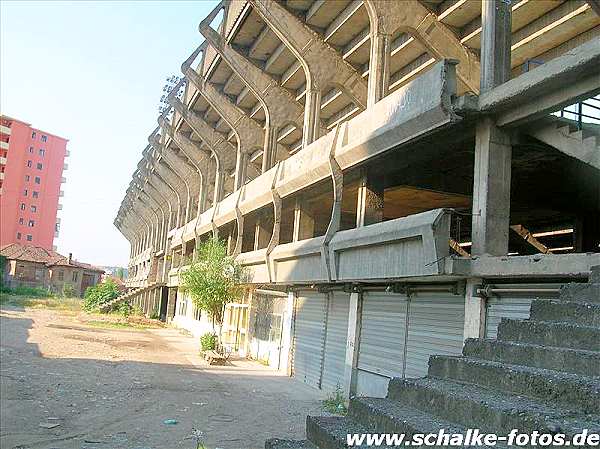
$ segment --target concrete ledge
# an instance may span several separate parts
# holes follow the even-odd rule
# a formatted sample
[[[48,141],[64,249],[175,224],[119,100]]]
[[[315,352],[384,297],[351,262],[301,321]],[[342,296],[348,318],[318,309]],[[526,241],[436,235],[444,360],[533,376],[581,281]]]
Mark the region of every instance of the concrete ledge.
[[[507,256],[499,257],[483,256],[471,259],[463,258],[452,258],[446,260],[446,273],[468,277],[475,277],[496,278],[517,276],[522,277],[548,278],[555,277],[575,277],[580,278],[589,276],[592,266],[600,264],[600,253],[582,253],[580,254],[564,254],[560,255],[546,254],[539,254],[528,256]]]

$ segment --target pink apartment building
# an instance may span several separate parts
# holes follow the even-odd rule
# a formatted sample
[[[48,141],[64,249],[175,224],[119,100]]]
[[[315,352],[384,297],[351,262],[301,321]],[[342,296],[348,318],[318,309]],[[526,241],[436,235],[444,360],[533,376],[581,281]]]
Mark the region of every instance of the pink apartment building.
[[[0,245],[15,243],[38,246],[52,251],[54,238],[58,236],[60,221],[57,217],[57,211],[63,207],[58,202],[62,194],[61,185],[65,180],[62,173],[67,167],[64,161],[69,152],[65,149],[69,140],[35,128],[28,123],[3,115],[0,119]]]

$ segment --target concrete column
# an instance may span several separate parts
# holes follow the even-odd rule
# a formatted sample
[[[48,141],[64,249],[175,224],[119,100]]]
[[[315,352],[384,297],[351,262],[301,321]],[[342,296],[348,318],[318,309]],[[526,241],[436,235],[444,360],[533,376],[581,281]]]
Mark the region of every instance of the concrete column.
[[[307,87],[305,103],[305,110],[303,132],[303,148],[319,138],[321,101],[321,93],[319,89],[313,86],[311,87]]]
[[[234,185],[234,190],[238,190],[240,188],[245,184],[246,180],[247,167],[248,163],[248,158],[247,154],[240,150],[238,150],[236,160],[235,178]]]
[[[476,141],[474,171],[472,234],[472,254],[502,256],[507,254],[508,248],[510,209],[511,165],[511,157],[512,149],[509,136],[503,131],[496,127],[491,117],[485,117],[479,120],[476,130]]]
[[[508,251],[508,243],[510,207],[511,168],[512,150],[509,134],[496,127],[492,117],[484,117],[477,123],[474,171],[472,238],[473,244],[472,255],[487,254],[497,256],[506,255]],[[480,88],[483,93],[505,82],[510,78],[511,62],[511,3],[500,0],[482,0],[482,36]]]
[[[382,175],[376,176],[366,171],[362,175],[358,190],[357,207],[357,227],[365,226],[383,221],[384,213],[384,180]]]
[[[256,223],[255,232],[254,250],[266,248],[269,242],[271,234],[273,222],[269,223],[265,214],[262,214],[258,219]]]
[[[262,159],[262,173],[264,173],[274,166],[276,161],[277,143],[277,130],[273,125],[265,127],[265,141]]]
[[[511,39],[512,35],[511,26],[512,6],[510,1],[502,0],[482,0],[482,17],[480,90],[483,93],[505,82],[510,79],[511,63]]]
[[[350,299],[348,325],[347,339],[343,385],[342,387],[346,398],[349,397],[354,387],[358,357],[358,353],[360,337],[362,310],[362,293],[350,293]]]
[[[292,345],[294,330],[294,306],[295,294],[292,292],[288,292],[288,295],[283,316],[282,331],[280,354],[280,370],[285,369],[287,375],[291,376],[292,372],[291,359],[290,355],[292,350]]]
[[[371,34],[371,53],[369,67],[368,94],[367,103],[368,108],[372,106],[387,95],[389,86],[390,67],[389,66],[390,53],[391,35],[377,32]]]
[[[315,220],[306,207],[301,197],[296,200],[294,211],[293,237],[293,241],[298,241],[314,237]]]
[[[483,338],[485,334],[485,326],[486,304],[485,298],[480,297],[475,295],[475,289],[482,284],[482,278],[472,278],[467,280],[465,298],[465,310],[464,333],[464,339],[471,338]]]

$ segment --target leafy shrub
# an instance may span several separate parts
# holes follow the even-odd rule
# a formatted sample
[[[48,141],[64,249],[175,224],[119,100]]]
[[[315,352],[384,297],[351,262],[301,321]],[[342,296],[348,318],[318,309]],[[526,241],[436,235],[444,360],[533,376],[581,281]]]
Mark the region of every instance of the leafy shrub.
[[[160,314],[158,310],[156,308],[151,314],[149,318],[151,319],[155,319],[156,320],[160,319]]]
[[[109,280],[87,288],[84,297],[83,308],[87,311],[97,311],[101,305],[118,297],[120,294],[119,288],[115,282],[109,279]],[[119,307],[120,305],[115,306]]]
[[[35,287],[19,286],[14,288],[2,287],[1,292],[4,294],[20,296],[25,296],[35,298],[47,298],[55,296],[48,290],[43,288]]]
[[[198,247],[197,256],[188,270],[181,274],[183,288],[189,291],[193,302],[196,307],[210,314],[217,323],[222,323],[222,312],[224,304],[238,301],[243,291],[241,284],[244,282],[244,275],[243,268],[235,262],[233,257],[227,255],[227,248],[225,242],[216,238],[204,242]]]
[[[206,333],[201,336],[200,340],[201,346],[202,351],[206,351],[213,350],[216,348],[217,339],[217,335],[213,333]]]
[[[74,287],[73,284],[69,283],[64,283],[62,289],[62,295],[60,295],[64,298],[71,298],[76,296],[76,292]]]

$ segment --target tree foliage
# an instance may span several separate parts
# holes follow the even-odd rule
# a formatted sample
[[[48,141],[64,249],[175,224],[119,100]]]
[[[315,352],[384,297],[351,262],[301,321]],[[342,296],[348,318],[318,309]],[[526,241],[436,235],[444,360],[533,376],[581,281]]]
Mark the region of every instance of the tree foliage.
[[[227,255],[227,250],[225,242],[216,238],[212,238],[198,246],[197,254],[189,269],[181,274],[183,288],[189,292],[193,302],[196,307],[210,314],[217,323],[221,324],[223,306],[228,303],[239,301],[243,293],[242,285],[245,280],[243,267],[235,262],[234,258]]]
[[[87,288],[84,295],[83,308],[87,311],[95,311],[104,303],[109,301],[119,296],[120,292],[117,284],[110,279],[98,284]]]

